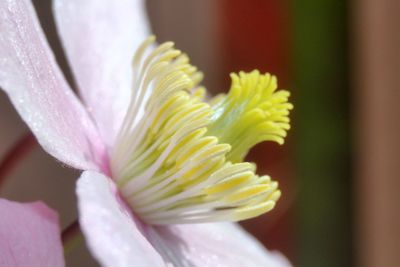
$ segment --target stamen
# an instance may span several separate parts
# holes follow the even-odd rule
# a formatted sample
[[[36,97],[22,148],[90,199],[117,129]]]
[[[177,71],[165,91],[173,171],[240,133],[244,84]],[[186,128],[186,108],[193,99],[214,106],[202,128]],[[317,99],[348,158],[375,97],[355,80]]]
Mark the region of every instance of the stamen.
[[[256,165],[241,161],[252,145],[265,140],[272,140],[282,142],[289,126],[287,117],[291,104],[287,103],[288,93],[284,91],[275,92],[276,82],[275,77],[254,72],[248,74],[232,75],[233,85],[228,95],[213,99],[212,104],[204,102],[206,90],[198,84],[202,81],[202,74],[189,63],[188,57],[174,48],[172,43],[163,43],[145,56],[155,40],[151,36],[138,50],[133,62],[135,76],[131,102],[113,150],[111,163],[112,173],[126,201],[140,218],[150,224],[196,223],[227,220],[236,221],[257,216],[272,209],[280,195],[277,184],[268,177],[255,175]]]

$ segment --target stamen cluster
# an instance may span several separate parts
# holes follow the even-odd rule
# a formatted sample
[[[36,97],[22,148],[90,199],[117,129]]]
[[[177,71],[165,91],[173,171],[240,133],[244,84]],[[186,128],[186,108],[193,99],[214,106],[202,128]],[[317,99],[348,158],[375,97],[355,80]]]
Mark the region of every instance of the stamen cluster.
[[[232,74],[232,88],[228,94],[219,96],[209,102],[204,101],[205,89],[199,86],[202,76],[189,62],[188,57],[174,48],[172,43],[164,43],[151,50],[155,37],[151,37],[144,42],[135,55],[133,66],[135,79],[129,108],[112,154],[111,169],[124,198],[139,217],[150,224],[169,224],[206,222],[227,220],[236,221],[257,216],[272,209],[280,195],[277,182],[272,182],[269,176],[259,176],[255,174],[256,168],[254,164],[242,161],[250,148],[261,141],[270,140],[282,143],[289,125],[288,113],[292,106],[287,100],[289,95],[286,91],[277,91],[276,78],[268,74],[262,75],[257,71],[247,74],[242,72],[238,75]]]

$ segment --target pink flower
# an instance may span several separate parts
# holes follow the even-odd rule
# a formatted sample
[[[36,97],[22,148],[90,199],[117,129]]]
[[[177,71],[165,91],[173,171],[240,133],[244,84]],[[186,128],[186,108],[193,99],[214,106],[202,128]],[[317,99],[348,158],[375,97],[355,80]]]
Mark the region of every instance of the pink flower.
[[[57,26],[83,101],[79,100],[69,87],[52,54],[29,0],[5,0],[0,3],[0,86],[8,95],[17,110],[46,151],[65,164],[84,171],[77,184],[81,228],[92,253],[102,266],[241,266],[290,266],[287,260],[277,252],[269,252],[234,223],[214,222],[227,220],[234,221],[258,215],[272,209],[280,194],[276,183],[266,176],[256,176],[253,164],[240,162],[254,141],[273,140],[281,143],[288,127],[287,115],[291,105],[287,103],[288,94],[283,91],[276,92],[276,79],[269,75],[261,75],[257,72],[232,76],[236,90],[213,106],[202,102],[202,90],[198,87],[199,73],[186,62],[186,57],[182,56],[167,43],[151,50],[151,38],[136,52],[140,44],[149,34],[141,0],[110,1],[106,0],[55,0],[54,9]],[[256,105],[255,110],[242,110],[242,123],[236,124],[224,119],[225,105],[231,105],[238,93],[244,107]],[[258,103],[247,88],[256,79],[262,94],[268,94],[268,101]],[[241,134],[241,130],[250,131],[256,138],[234,138],[224,134],[219,127],[221,123],[231,133]],[[213,122],[209,115],[213,108],[222,110]],[[233,140],[238,140],[237,146],[232,148],[228,143]],[[202,180],[208,172],[211,180]],[[195,225],[189,222],[212,222]],[[206,137],[204,128],[213,135]],[[208,190],[204,197],[198,193]],[[134,54],[135,58],[132,68],[131,59]]]
[[[23,204],[0,199],[0,266],[9,267],[64,267],[63,251],[60,237],[60,233],[57,214],[42,203],[38,202]]]

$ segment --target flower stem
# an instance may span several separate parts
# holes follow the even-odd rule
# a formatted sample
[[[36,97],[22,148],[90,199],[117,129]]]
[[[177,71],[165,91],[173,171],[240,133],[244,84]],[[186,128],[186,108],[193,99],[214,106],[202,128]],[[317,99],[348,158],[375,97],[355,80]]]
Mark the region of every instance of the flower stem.
[[[62,242],[64,249],[64,254],[66,254],[72,250],[77,244],[79,244],[82,239],[82,236],[79,223],[76,219],[75,221],[64,229],[61,236]]]
[[[32,133],[28,133],[16,142],[9,150],[1,161],[0,164],[0,188],[4,182],[17,163],[29,154],[36,146],[37,142],[35,138]]]

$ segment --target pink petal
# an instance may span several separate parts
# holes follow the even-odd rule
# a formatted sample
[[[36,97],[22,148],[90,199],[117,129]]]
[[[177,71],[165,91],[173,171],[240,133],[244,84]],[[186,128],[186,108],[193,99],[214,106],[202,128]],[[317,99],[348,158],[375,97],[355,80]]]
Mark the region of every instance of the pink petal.
[[[206,267],[224,266],[235,267],[288,267],[292,266],[286,258],[278,252],[271,252],[266,250],[257,240],[242,229],[238,224],[232,223],[211,223],[207,224],[177,225],[166,227],[156,227],[150,233],[151,239],[163,256],[169,257],[172,262],[182,262],[179,266]]]
[[[96,259],[100,262],[103,267],[121,267],[130,266],[153,267],[166,266],[161,257],[155,250],[142,233],[140,229],[140,223],[135,221],[132,216],[117,199],[116,189],[112,181],[107,177],[96,172],[86,171],[82,175],[78,181],[77,186],[78,205],[81,228],[88,244],[89,248]]]
[[[0,266],[11,267],[64,267],[63,250],[60,238],[60,232],[57,214],[43,203],[39,202],[23,204],[0,199]]]
[[[38,21],[30,0],[5,0],[0,2],[0,86],[5,90],[18,112],[31,129],[44,149],[59,160],[74,167],[82,169],[97,169],[96,163],[102,162],[102,146],[96,130],[85,109],[70,89],[56,63],[53,55],[47,43]]]
[[[54,7],[56,23],[81,94],[97,123],[103,138],[108,145],[112,144],[126,111],[130,97],[132,86],[132,71],[131,62],[137,47],[149,34],[143,0],[120,0],[116,1],[104,0],[55,0]]]

